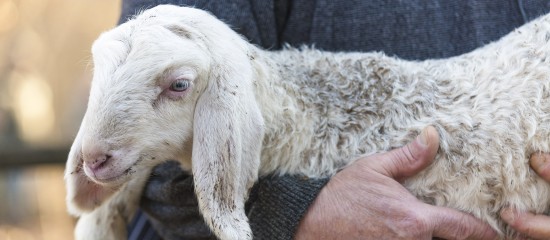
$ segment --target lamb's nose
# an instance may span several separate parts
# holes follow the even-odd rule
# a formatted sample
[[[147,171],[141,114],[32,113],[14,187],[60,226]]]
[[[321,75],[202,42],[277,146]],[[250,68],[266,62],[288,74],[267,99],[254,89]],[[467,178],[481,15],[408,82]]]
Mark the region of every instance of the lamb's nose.
[[[82,149],[83,158],[85,166],[90,170],[94,172],[98,170],[104,166],[112,157],[112,156],[108,151],[106,147],[98,144],[94,144],[92,145],[88,145]]]
[[[103,165],[109,161],[112,156],[108,154],[99,153],[98,155],[87,160],[87,162],[85,159],[86,166],[90,168],[90,170],[96,171],[96,170],[100,169]]]

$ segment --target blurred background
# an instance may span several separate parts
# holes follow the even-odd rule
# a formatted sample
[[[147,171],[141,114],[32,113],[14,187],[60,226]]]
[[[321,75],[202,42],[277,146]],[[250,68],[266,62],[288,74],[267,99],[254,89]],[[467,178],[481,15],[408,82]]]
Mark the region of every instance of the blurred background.
[[[64,164],[71,142],[76,134],[85,109],[91,75],[90,48],[93,41],[102,32],[115,26],[119,16],[120,0],[0,0],[0,240],[49,239],[73,239],[73,227],[76,220],[67,214],[64,200],[65,194],[63,179]]]

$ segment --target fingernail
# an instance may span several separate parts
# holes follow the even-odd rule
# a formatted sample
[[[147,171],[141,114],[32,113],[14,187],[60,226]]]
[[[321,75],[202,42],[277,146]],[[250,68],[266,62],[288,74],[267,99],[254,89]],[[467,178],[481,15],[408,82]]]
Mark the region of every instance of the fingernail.
[[[503,220],[509,223],[513,222],[515,217],[514,218],[514,213],[512,209],[510,208],[506,208],[500,212],[500,215]]]
[[[541,153],[535,153],[533,154],[532,154],[530,163],[533,168],[538,168],[542,166],[546,163],[546,159],[547,160],[545,155]]]
[[[428,145],[427,140],[428,137],[427,136],[428,134],[426,129],[424,129],[417,138],[418,141],[421,145],[426,146]]]

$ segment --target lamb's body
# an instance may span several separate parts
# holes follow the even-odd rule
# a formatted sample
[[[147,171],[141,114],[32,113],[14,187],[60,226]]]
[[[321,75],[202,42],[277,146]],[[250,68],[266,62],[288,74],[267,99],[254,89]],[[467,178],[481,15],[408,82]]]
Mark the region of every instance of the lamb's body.
[[[308,49],[291,49],[275,52],[263,51],[245,42],[218,20],[198,10],[162,6],[147,11],[137,18],[106,34],[96,42],[96,72],[88,111],[74,145],[67,166],[69,201],[75,209],[94,208],[124,182],[130,181],[105,203],[90,214],[84,214],[77,227],[80,238],[85,238],[87,232],[102,231],[102,238],[119,238],[124,235],[124,229],[113,227],[131,216],[139,200],[140,189],[153,165],[169,158],[181,160],[184,169],[193,171],[201,212],[218,237],[225,239],[250,239],[244,208],[245,192],[257,176],[272,173],[303,174],[312,177],[330,176],[359,157],[400,147],[411,141],[422,129],[430,125],[435,126],[440,135],[440,148],[435,163],[406,183],[407,188],[424,201],[469,212],[491,224],[497,230],[510,234],[497,216],[502,207],[511,206],[539,213],[547,212],[550,204],[550,186],[532,172],[527,162],[531,153],[550,151],[550,15],[537,19],[500,40],[468,54],[448,59],[412,62],[386,56],[381,53],[331,53]],[[193,83],[193,89],[176,98],[165,93],[173,72]],[[103,141],[116,157],[97,167],[91,140]],[[99,192],[88,201],[82,198],[89,191]],[[166,127],[170,124],[180,127],[178,131]],[[155,69],[148,66],[149,62],[155,62]],[[105,53],[117,51],[116,57]],[[130,96],[118,97],[119,92]],[[112,181],[107,177],[118,176]]]
[[[330,175],[359,157],[400,147],[411,141],[425,126],[434,125],[440,134],[441,144],[436,163],[407,183],[407,187],[415,194],[427,202],[459,209],[472,213],[500,229],[504,229],[497,215],[504,206],[512,206],[540,213],[547,211],[550,204],[550,186],[529,170],[528,157],[536,151],[550,151],[550,87],[550,45],[546,32],[531,35],[541,25],[531,24],[530,29],[522,28],[498,42],[468,54],[450,59],[419,62],[404,61],[377,53],[329,53],[308,49],[261,53],[272,78],[260,85],[257,98],[267,100],[261,105],[267,128],[262,155],[261,173],[279,172],[303,174],[314,177]]]

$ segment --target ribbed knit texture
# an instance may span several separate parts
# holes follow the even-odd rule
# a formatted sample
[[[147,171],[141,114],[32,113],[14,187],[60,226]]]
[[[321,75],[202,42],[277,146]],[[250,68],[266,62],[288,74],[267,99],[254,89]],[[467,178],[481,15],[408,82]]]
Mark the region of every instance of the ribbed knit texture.
[[[326,178],[320,179],[310,179],[298,176],[291,176],[279,177],[273,176],[263,178],[257,183],[253,189],[248,206],[247,213],[255,239],[291,240],[297,226],[308,207],[315,198],[322,187],[330,180]]]

